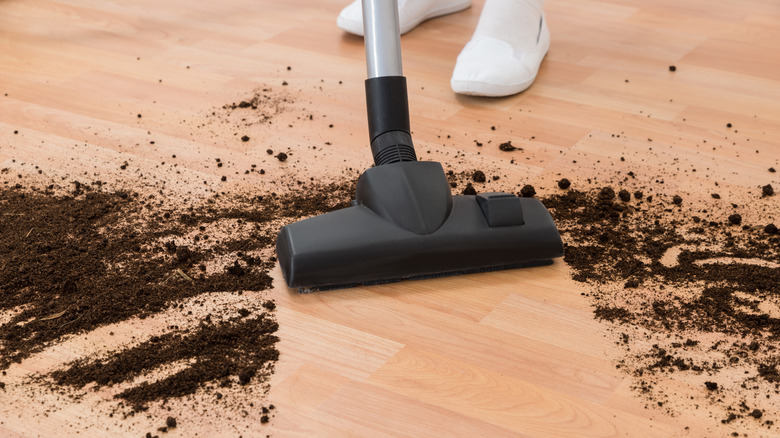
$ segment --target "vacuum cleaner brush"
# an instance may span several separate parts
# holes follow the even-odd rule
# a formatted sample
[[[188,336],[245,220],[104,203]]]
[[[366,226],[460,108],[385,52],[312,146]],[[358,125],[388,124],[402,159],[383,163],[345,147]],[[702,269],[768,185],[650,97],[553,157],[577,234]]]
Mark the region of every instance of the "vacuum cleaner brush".
[[[358,180],[355,199],[350,207],[300,221],[283,227],[278,236],[276,252],[287,285],[303,291],[330,289],[403,280],[546,264],[563,255],[562,241],[550,214],[540,201],[507,193],[489,193],[453,196],[442,166],[437,162],[418,162],[410,135],[406,80],[401,73],[400,40],[397,1],[363,0],[364,21],[369,79],[365,82],[371,145],[375,166],[364,172]]]

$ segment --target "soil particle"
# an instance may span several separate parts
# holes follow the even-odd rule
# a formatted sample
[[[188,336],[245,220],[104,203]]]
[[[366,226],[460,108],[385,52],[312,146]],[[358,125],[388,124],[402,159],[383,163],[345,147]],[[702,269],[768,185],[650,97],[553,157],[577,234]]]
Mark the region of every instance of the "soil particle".
[[[564,178],[558,181],[558,187],[565,190],[566,189],[567,189],[571,186],[571,182],[568,179]]]
[[[240,384],[244,385],[248,384],[255,375],[256,374],[256,370],[252,368],[246,368],[242,370],[241,370],[238,375]]]
[[[717,193],[712,193],[711,196],[714,199],[721,199],[721,196]]]
[[[716,382],[706,381],[705,384],[706,389],[709,391],[714,391],[718,390],[718,385]]]
[[[280,162],[284,162],[287,160],[288,156],[286,153],[282,152],[280,152],[280,153],[276,155],[276,157]]]
[[[509,152],[517,150],[522,150],[522,148],[512,145],[511,141],[506,141],[508,142],[504,142],[499,145],[499,149],[503,151]]]
[[[531,185],[527,185],[523,186],[520,192],[521,196],[523,197],[530,198],[535,196],[536,194],[535,188]]]
[[[241,141],[244,142],[248,142],[250,139],[250,137],[246,135],[244,135],[241,137]]]
[[[178,263],[186,263],[192,260],[194,254],[193,253],[188,246],[178,246],[175,251],[176,255],[176,259]]]
[[[620,200],[624,202],[628,202],[631,200],[631,196],[628,190],[623,189],[619,191],[618,196]]]
[[[676,67],[675,65],[670,65],[669,67],[669,71],[671,72],[675,72],[677,68]]]
[[[758,375],[763,379],[769,382],[777,383],[780,382],[780,372],[778,369],[778,364],[772,363],[763,363],[758,365]]]
[[[231,275],[238,277],[245,275],[246,272],[243,267],[239,264],[238,260],[236,260],[233,265],[230,266],[226,268],[226,272],[230,274]]]
[[[770,183],[766,185],[762,187],[762,194],[764,197],[773,196],[774,194],[774,190]]]
[[[673,199],[673,203],[676,205],[678,205],[682,204],[683,200],[681,196],[677,195],[674,195]]]
[[[472,180],[475,182],[480,183],[484,183],[486,180],[486,176],[484,172],[479,170],[477,170],[473,173]]]
[[[603,187],[600,191],[598,195],[598,199],[605,201],[609,201],[615,198],[615,192],[613,188],[609,187]]]
[[[177,427],[177,422],[176,418],[169,416],[168,416],[166,420],[166,426],[169,428],[173,428]]]
[[[771,223],[770,222],[764,229],[765,234],[774,235],[778,233],[778,228],[775,224]]]
[[[734,225],[740,225],[742,222],[742,216],[739,214],[735,214],[737,213],[730,215],[728,218],[729,222]]]
[[[625,290],[626,289],[631,288],[635,288],[639,287],[640,284],[638,280],[634,279],[630,279],[632,280],[628,280],[624,285]]]
[[[462,194],[465,195],[476,195],[477,193],[472,184],[471,183],[467,183],[466,187],[463,189]]]

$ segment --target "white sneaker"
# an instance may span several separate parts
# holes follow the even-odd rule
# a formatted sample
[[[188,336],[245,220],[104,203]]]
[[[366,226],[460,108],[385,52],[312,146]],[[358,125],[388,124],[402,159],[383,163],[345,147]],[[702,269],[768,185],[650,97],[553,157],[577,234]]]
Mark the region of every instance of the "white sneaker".
[[[525,90],[534,82],[541,63],[550,46],[550,35],[542,8],[542,0],[487,0],[474,35],[458,56],[451,80],[452,90],[456,93],[481,96],[508,96]]]
[[[471,0],[398,0],[399,14],[400,33],[403,34],[408,32],[424,21],[436,17],[460,11],[471,6]],[[338,27],[349,33],[361,36],[364,34],[362,12],[362,5],[360,0],[356,0],[342,10],[337,20]]]

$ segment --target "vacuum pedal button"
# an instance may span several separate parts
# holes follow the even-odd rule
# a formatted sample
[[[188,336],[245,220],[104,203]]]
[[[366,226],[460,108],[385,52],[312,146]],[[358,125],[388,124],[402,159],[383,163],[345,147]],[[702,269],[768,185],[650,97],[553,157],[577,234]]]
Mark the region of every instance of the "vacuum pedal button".
[[[476,195],[477,202],[482,211],[489,226],[494,227],[520,225],[524,224],[521,202],[521,199],[512,194],[496,192],[484,193]]]

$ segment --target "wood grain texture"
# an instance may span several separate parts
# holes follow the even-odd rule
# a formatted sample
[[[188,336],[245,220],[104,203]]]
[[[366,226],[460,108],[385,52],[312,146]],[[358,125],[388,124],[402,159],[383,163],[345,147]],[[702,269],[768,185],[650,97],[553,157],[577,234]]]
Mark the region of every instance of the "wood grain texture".
[[[274,191],[276,178],[294,178],[303,173],[322,182],[356,173],[372,164],[367,148],[363,84],[365,72],[363,41],[336,28],[335,18],[347,0],[108,1],[104,0],[1,0],[0,5],[0,168],[40,181],[95,177],[121,186],[169,191],[200,199],[223,191]],[[766,167],[780,167],[780,3],[768,0],[685,1],[547,0],[545,7],[553,42],[534,86],[520,95],[494,100],[453,95],[448,85],[455,59],[476,25],[483,0],[475,0],[471,9],[424,23],[402,38],[414,136],[421,159],[440,160],[456,172],[479,168],[501,177],[499,186],[512,191],[529,182],[549,194],[562,174],[582,187],[588,178],[621,178],[631,169],[645,182],[674,167],[664,186],[690,199],[707,199],[709,184],[717,180],[723,193],[755,190],[767,181]],[[551,266],[302,295],[285,287],[277,268],[272,296],[277,301],[281,358],[267,399],[278,407],[270,425],[247,425],[245,436],[525,436],[529,437],[712,436],[711,420],[700,412],[684,411],[673,417],[645,404],[631,388],[631,381],[614,366],[619,353],[606,326],[593,318],[586,287],[571,280],[568,268],[558,260]],[[100,392],[50,414],[36,402],[47,394],[0,393],[0,436],[140,436],[112,422],[101,424],[108,411],[90,405]],[[290,103],[276,114],[273,123],[242,127],[208,121],[210,111],[246,97],[256,88],[267,88]],[[105,348],[106,330],[99,330],[9,370],[6,380],[21,380],[27,372],[49,370],[80,352]],[[221,436],[217,423],[195,431],[182,426],[167,436]],[[156,328],[133,324],[112,328],[126,336],[150,336]],[[526,150],[512,162],[495,145],[510,140]],[[125,161],[144,170],[145,178],[128,180],[117,168]],[[264,152],[269,148],[293,152],[292,159],[282,165]],[[242,175],[249,162],[266,168],[266,175]],[[212,165],[215,156],[228,163],[223,169]],[[248,143],[237,140],[239,131],[253,137]]]

